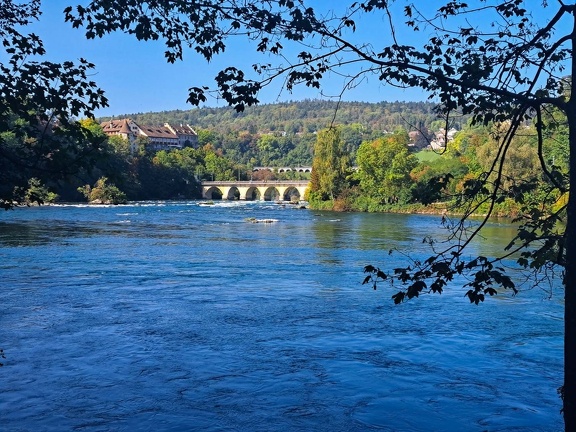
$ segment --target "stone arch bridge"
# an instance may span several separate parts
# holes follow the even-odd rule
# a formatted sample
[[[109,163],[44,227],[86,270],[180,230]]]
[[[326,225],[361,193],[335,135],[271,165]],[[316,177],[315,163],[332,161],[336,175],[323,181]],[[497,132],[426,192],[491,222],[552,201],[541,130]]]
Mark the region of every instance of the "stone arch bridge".
[[[204,199],[243,200],[255,200],[274,201],[283,200],[288,201],[298,199],[303,199],[306,190],[309,184],[309,180],[292,181],[202,181],[202,195]]]

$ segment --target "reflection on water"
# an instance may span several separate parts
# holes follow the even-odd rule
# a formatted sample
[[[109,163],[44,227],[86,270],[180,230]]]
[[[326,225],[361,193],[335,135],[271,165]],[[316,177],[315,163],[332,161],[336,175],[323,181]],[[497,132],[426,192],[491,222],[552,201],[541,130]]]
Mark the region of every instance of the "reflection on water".
[[[21,223],[10,223],[0,222],[0,244],[7,246],[14,246],[12,247],[46,243],[51,241],[52,237],[48,235],[41,229],[32,225]]]
[[[199,206],[192,202],[165,202],[113,207],[58,207],[21,209],[3,214],[0,224],[0,291],[4,306],[0,319],[0,345],[8,356],[0,373],[3,385],[0,409],[3,430],[302,430],[331,431],[402,430],[418,431],[561,430],[562,424],[556,390],[562,379],[562,304],[558,299],[546,300],[536,291],[491,299],[481,306],[470,306],[457,286],[440,296],[428,296],[396,307],[390,302],[391,291],[384,286],[376,292],[361,285],[363,265],[372,263],[389,268],[402,264],[400,254],[388,255],[389,248],[404,248],[417,255],[425,252],[421,240],[425,235],[438,232],[439,218],[426,216],[314,213],[268,203],[219,203],[214,206]],[[502,240],[511,230],[506,224],[493,224],[489,236]],[[249,218],[279,220],[271,225],[246,223]],[[487,240],[473,245],[480,252],[495,247]]]

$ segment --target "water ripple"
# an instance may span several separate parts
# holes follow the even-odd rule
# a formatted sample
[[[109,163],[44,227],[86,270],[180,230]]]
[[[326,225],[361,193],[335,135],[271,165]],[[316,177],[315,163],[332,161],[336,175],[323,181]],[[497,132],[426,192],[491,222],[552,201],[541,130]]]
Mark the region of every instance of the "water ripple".
[[[362,267],[369,262],[396,265],[399,258],[386,254],[393,245],[408,245],[418,254],[421,236],[438,228],[436,219],[426,216],[346,214],[318,216],[306,211],[295,212],[274,204],[232,203],[203,206],[188,202],[153,202],[120,207],[67,206],[16,210],[5,215],[0,225],[0,290],[4,305],[0,320],[0,345],[8,356],[1,371],[3,386],[0,408],[3,428],[10,431],[190,430],[221,431],[237,430],[392,431],[461,431],[510,430],[553,431],[562,427],[556,390],[562,380],[562,303],[556,299],[543,301],[536,289],[512,298],[502,296],[478,307],[468,304],[456,286],[441,296],[430,296],[397,307],[390,303],[390,292],[384,287],[375,292],[360,285]],[[277,224],[245,224],[245,216],[283,221]]]

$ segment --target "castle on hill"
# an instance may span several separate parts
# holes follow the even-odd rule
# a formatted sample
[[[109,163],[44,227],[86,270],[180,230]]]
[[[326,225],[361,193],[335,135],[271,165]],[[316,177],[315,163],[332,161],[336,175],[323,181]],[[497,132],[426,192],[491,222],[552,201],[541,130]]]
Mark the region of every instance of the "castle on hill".
[[[137,152],[137,139],[140,137],[147,139],[146,147],[153,151],[177,149],[181,149],[187,146],[192,147],[197,147],[198,139],[196,131],[190,125],[182,125],[174,127],[167,123],[162,126],[151,126],[139,124],[131,119],[113,119],[100,124],[103,130],[108,136],[119,136],[127,140],[130,144],[130,150],[133,155]]]

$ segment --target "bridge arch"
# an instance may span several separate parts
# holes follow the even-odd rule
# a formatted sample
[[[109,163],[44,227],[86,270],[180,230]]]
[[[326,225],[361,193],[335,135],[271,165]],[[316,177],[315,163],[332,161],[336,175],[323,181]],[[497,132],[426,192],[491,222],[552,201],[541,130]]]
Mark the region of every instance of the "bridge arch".
[[[205,190],[203,194],[206,199],[220,200],[223,199],[223,193],[221,189],[216,186],[212,186]]]
[[[254,201],[255,200],[261,200],[261,196],[262,194],[259,188],[254,186],[253,187],[249,187],[246,192],[245,199],[248,200]]]
[[[264,201],[275,201],[279,199],[280,198],[280,194],[277,188],[273,186],[266,188],[263,195]]]
[[[235,200],[240,199],[241,194],[238,187],[234,186],[232,186],[227,190],[226,199],[229,200]]]
[[[283,193],[283,200],[286,201],[300,200],[301,199],[301,195],[299,191],[296,187],[292,186],[291,186],[287,188],[286,188]]]

